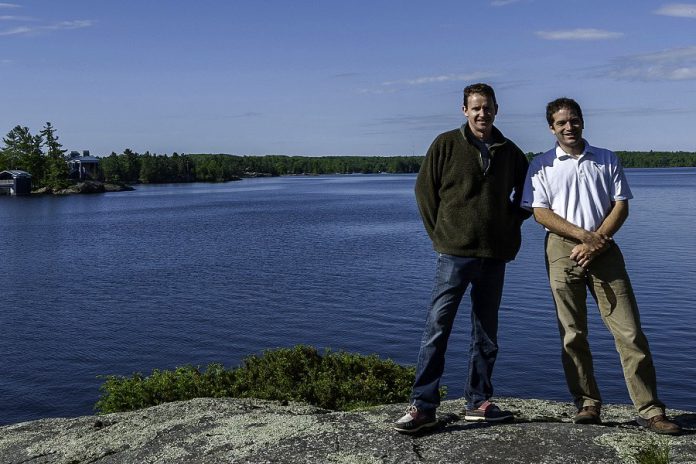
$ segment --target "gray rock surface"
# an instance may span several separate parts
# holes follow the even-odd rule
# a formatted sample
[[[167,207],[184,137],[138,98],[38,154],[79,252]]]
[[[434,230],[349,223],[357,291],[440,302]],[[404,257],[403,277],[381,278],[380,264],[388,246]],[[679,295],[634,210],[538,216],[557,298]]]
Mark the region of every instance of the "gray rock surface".
[[[570,403],[508,398],[496,399],[499,405],[516,413],[515,423],[495,425],[468,423],[460,416],[464,405],[462,400],[445,401],[437,412],[442,424],[430,433],[414,436],[399,434],[392,429],[392,422],[405,412],[405,404],[382,406],[356,412],[334,412],[296,403],[285,404],[251,399],[202,399],[166,404],[134,412],[72,418],[46,419],[0,427],[0,464],[36,463],[116,463],[123,464],[168,463],[336,463],[340,464],[419,463],[635,463],[640,452],[647,447],[669,447],[670,463],[696,463],[696,414],[682,411],[668,411],[687,430],[678,437],[659,436],[636,426],[631,406],[605,405],[603,409],[604,425],[574,425],[571,421],[573,409]]]

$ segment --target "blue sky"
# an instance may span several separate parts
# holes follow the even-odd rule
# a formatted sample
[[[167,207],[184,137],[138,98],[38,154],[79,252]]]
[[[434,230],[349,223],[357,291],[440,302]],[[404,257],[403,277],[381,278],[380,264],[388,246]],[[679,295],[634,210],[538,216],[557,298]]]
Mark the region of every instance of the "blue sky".
[[[437,134],[462,124],[461,93],[466,84],[482,81],[494,85],[501,108],[495,124],[526,152],[547,150],[554,140],[545,123],[544,104],[560,95],[575,98],[583,106],[586,123],[585,135],[592,144],[618,150],[696,150],[696,3],[572,0],[561,2],[535,0],[411,1],[355,0],[351,2],[290,0],[171,1],[19,0],[0,4],[0,134],[21,123],[37,133],[46,121],[52,121],[65,148],[101,155],[130,148],[139,152],[316,155],[422,155]]]

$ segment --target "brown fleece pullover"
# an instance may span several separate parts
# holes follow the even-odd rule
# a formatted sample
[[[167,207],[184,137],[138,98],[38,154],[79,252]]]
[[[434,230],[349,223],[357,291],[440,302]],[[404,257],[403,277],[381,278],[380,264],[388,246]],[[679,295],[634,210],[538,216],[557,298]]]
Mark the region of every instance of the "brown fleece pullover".
[[[516,256],[521,244],[521,223],[531,214],[519,207],[528,165],[525,155],[513,142],[505,138],[497,128],[493,127],[492,142],[489,148],[491,161],[489,169],[484,174],[479,150],[469,141],[474,138],[467,124],[462,127],[467,137],[458,129],[446,132],[438,136],[430,147],[418,175],[415,188],[416,198],[423,222],[437,252],[466,257],[490,258],[510,261]]]

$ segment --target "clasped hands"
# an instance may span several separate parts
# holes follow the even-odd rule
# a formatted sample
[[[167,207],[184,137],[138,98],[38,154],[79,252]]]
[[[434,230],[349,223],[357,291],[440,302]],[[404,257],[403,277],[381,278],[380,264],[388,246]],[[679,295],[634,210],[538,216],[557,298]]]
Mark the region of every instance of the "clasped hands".
[[[588,231],[583,238],[582,242],[574,247],[570,255],[570,258],[576,261],[581,267],[585,268],[599,255],[605,251],[610,245],[612,238],[604,234]]]

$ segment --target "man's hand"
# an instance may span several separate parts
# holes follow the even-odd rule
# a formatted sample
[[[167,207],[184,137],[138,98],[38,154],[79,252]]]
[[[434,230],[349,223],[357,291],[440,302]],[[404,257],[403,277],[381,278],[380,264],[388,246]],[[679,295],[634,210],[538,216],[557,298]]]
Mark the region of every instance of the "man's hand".
[[[627,202],[615,202],[618,207],[614,207],[598,231],[593,232],[579,227],[566,220],[548,208],[538,207],[533,208],[535,219],[550,231],[563,237],[581,242],[573,248],[570,258],[576,261],[581,267],[586,268],[595,257],[607,250],[612,240],[611,236],[618,228],[627,213]]]
[[[595,232],[588,232],[581,243],[574,247],[571,253],[570,258],[576,261],[581,267],[585,268],[599,255],[608,249],[612,240],[611,237]]]
[[[611,239],[611,238],[603,234],[596,232],[586,231],[583,235],[581,240],[582,244],[586,246],[589,252],[592,253],[602,249]]]

